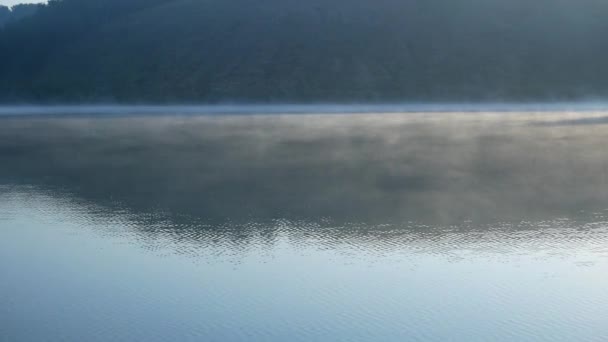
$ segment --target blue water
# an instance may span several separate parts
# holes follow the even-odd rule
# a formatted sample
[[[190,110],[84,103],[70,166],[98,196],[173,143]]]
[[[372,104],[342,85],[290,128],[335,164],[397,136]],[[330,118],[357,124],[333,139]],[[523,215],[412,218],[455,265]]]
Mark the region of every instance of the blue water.
[[[503,115],[489,113],[316,115],[150,116],[80,117],[76,115],[0,119],[0,341],[442,341],[603,341],[608,332],[608,156],[605,152],[608,112],[546,112]]]

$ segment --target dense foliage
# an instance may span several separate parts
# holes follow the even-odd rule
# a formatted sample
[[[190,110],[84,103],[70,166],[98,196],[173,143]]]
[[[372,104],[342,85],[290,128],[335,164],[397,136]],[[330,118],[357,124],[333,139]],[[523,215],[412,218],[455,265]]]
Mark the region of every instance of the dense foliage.
[[[328,102],[384,101],[555,100],[608,96],[608,2],[603,0],[296,0],[55,0],[37,10],[34,15],[8,23],[0,33],[0,97],[3,101],[144,102],[214,102],[218,101],[297,102],[307,101]]]

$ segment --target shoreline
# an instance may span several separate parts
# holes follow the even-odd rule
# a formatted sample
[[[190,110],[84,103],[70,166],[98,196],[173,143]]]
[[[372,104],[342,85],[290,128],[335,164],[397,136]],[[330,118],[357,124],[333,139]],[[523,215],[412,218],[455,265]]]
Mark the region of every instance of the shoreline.
[[[30,104],[18,105],[0,105],[0,117],[51,115],[166,115],[220,115],[275,114],[352,114],[411,113],[473,113],[477,112],[492,113],[529,112],[608,111],[608,102],[560,102],[542,103],[446,103],[366,104],[221,104],[213,105],[207,104],[151,105],[137,104],[111,104],[43,105]]]

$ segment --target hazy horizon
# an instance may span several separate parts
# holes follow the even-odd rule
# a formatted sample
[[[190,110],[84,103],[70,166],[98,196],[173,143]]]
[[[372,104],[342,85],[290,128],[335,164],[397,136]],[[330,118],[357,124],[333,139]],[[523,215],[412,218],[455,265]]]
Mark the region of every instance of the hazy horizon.
[[[511,102],[507,101],[485,102],[429,102],[341,103],[337,102],[313,103],[263,103],[231,102],[211,104],[201,103],[168,103],[164,104],[152,103],[94,103],[66,104],[58,103],[45,105],[33,103],[11,104],[0,104],[0,115],[37,114],[122,114],[126,113],[135,114],[161,114],[170,112],[176,114],[227,114],[231,113],[254,114],[258,113],[269,114],[287,114],[310,113],[321,114],[340,113],[470,113],[485,112],[489,113],[514,112],[525,112],[604,111],[608,110],[608,101],[596,100],[583,101],[539,102]]]

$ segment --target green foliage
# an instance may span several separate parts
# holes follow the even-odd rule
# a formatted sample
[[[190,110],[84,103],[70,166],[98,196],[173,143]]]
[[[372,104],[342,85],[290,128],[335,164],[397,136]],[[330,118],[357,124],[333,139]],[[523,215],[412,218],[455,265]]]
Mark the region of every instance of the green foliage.
[[[603,0],[373,0],[69,0],[55,0],[37,11],[35,15],[8,25],[0,35],[0,97],[6,101],[31,101],[206,102],[229,101],[276,102],[306,102],[522,100],[572,99],[591,96],[604,98],[608,93],[608,3]]]

